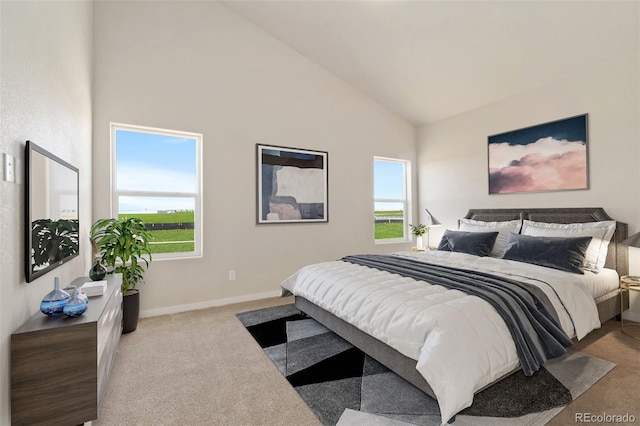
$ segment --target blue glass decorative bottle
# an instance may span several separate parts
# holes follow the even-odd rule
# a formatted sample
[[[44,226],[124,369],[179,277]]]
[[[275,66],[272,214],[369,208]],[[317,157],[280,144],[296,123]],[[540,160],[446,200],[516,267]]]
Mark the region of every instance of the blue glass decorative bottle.
[[[87,307],[87,301],[81,297],[81,291],[76,287],[74,290],[74,294],[68,302],[64,305],[63,312],[65,316],[72,317],[76,317],[82,315],[86,311]]]
[[[88,304],[89,303],[89,299],[88,297],[83,291],[81,287],[77,287],[78,292],[78,296]]]
[[[71,285],[69,286],[64,288],[63,290],[70,294],[72,298],[76,287],[78,290],[78,296],[87,302],[88,305],[89,301],[88,297],[82,290],[82,288],[75,285]]]
[[[71,297],[68,293],[64,291],[59,289],[59,278],[55,276],[54,281],[54,290],[47,294],[43,299],[40,305],[41,312],[49,316],[58,316],[63,314],[63,309],[67,302]]]

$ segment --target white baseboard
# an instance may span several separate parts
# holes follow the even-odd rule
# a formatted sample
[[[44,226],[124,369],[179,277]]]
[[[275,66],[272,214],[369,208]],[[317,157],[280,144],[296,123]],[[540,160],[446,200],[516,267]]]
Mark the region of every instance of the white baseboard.
[[[247,295],[220,299],[211,300],[190,304],[178,305],[161,308],[140,311],[140,318],[143,318],[177,313],[213,307],[218,307],[238,303],[276,297],[280,295],[280,290],[272,291]]]

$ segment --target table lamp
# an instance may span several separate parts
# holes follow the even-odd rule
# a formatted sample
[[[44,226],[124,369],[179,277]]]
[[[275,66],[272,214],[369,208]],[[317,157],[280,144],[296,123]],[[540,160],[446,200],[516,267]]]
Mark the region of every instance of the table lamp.
[[[437,226],[441,226],[442,224],[430,213],[428,209],[425,208],[426,213],[427,217],[426,220],[426,224],[429,229],[432,227]],[[429,239],[429,231],[427,231],[427,248],[430,248]]]
[[[632,247],[640,248],[640,232],[634,234],[628,238],[622,241],[620,244]],[[639,283],[640,281],[640,277],[636,276],[630,276],[630,278],[635,279],[637,279]]]

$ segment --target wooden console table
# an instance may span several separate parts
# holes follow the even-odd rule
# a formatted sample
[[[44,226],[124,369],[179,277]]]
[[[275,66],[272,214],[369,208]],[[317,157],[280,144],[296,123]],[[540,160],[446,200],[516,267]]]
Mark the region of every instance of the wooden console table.
[[[122,330],[122,306],[121,275],[107,275],[107,289],[104,295],[90,298],[87,311],[77,318],[57,317],[48,317],[38,312],[11,335],[11,417],[13,425],[33,425],[37,424],[58,425],[77,425],[97,418],[98,409],[103,398]],[[91,279],[79,277],[70,284],[79,286]]]

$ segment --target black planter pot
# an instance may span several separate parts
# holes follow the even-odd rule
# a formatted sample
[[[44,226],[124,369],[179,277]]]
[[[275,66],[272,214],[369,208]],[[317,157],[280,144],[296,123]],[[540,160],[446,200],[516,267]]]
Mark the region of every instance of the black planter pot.
[[[123,296],[123,300],[122,304],[123,310],[123,318],[122,322],[123,328],[122,333],[125,334],[136,330],[139,318],[140,302],[140,294],[139,290],[128,290]]]

